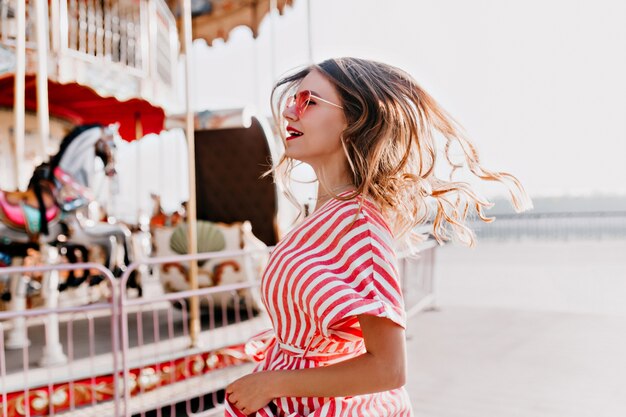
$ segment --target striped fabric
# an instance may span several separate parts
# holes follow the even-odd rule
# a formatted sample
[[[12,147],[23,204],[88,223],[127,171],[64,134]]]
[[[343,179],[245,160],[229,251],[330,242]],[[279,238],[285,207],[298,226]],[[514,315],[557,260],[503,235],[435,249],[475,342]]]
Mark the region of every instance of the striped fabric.
[[[299,369],[323,366],[339,362],[363,354],[365,350],[357,315],[366,314],[387,318],[405,328],[405,318],[391,233],[376,206],[366,199],[358,198],[349,201],[331,200],[314,213],[279,242],[272,254],[262,280],[263,301],[272,321],[275,335],[268,344],[256,371]],[[412,416],[410,402],[404,388],[385,392],[351,397],[323,398],[278,398],[255,414],[259,416],[301,417],[306,416]],[[245,416],[240,411],[227,402],[226,416]]]

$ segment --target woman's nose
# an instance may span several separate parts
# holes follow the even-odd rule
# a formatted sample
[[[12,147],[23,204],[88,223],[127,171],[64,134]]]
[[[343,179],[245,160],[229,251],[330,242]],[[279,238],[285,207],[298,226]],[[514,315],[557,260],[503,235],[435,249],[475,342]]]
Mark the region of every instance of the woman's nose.
[[[298,116],[295,110],[295,104],[291,104],[293,105],[286,105],[282,113],[282,114],[285,119],[292,120],[297,120]]]

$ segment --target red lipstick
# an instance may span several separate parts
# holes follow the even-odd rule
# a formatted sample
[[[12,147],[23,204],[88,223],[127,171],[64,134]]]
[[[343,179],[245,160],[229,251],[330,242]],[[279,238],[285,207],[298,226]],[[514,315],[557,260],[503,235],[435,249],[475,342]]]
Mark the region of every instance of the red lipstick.
[[[292,140],[297,138],[303,135],[303,133],[296,129],[288,125],[286,129],[288,134],[286,140]]]

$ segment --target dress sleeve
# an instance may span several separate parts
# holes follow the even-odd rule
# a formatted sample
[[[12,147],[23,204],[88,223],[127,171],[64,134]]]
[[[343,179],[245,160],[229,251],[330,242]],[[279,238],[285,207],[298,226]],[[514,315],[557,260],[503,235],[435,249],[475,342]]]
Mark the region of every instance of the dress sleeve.
[[[321,295],[313,309],[320,330],[325,336],[345,332],[353,332],[358,323],[358,315],[366,314],[388,319],[401,327],[406,328],[406,318],[400,286],[396,258],[389,238],[382,237],[375,229],[370,231],[365,244],[349,246],[346,251],[353,251],[354,255],[346,254],[347,264],[345,269],[349,273],[335,273],[331,271],[327,274],[326,283],[323,288],[319,288]]]

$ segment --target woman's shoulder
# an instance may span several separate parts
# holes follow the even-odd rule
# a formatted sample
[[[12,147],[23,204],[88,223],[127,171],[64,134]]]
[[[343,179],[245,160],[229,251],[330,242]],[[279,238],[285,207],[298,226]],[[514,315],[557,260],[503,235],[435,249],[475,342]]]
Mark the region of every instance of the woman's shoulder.
[[[360,216],[365,215],[363,208],[367,203],[368,206],[372,204],[361,196],[363,195],[350,196],[349,194],[344,193],[335,198],[333,198],[328,202],[318,211],[314,212],[314,215],[317,214],[321,217],[325,217],[339,215],[341,216],[356,215]]]
[[[326,219],[333,217],[341,217],[352,221],[347,224],[351,225],[355,222],[361,224],[366,224],[380,233],[387,234],[392,238],[392,233],[388,222],[378,204],[371,198],[364,195],[360,194],[348,199],[337,199],[330,203],[326,210]]]

